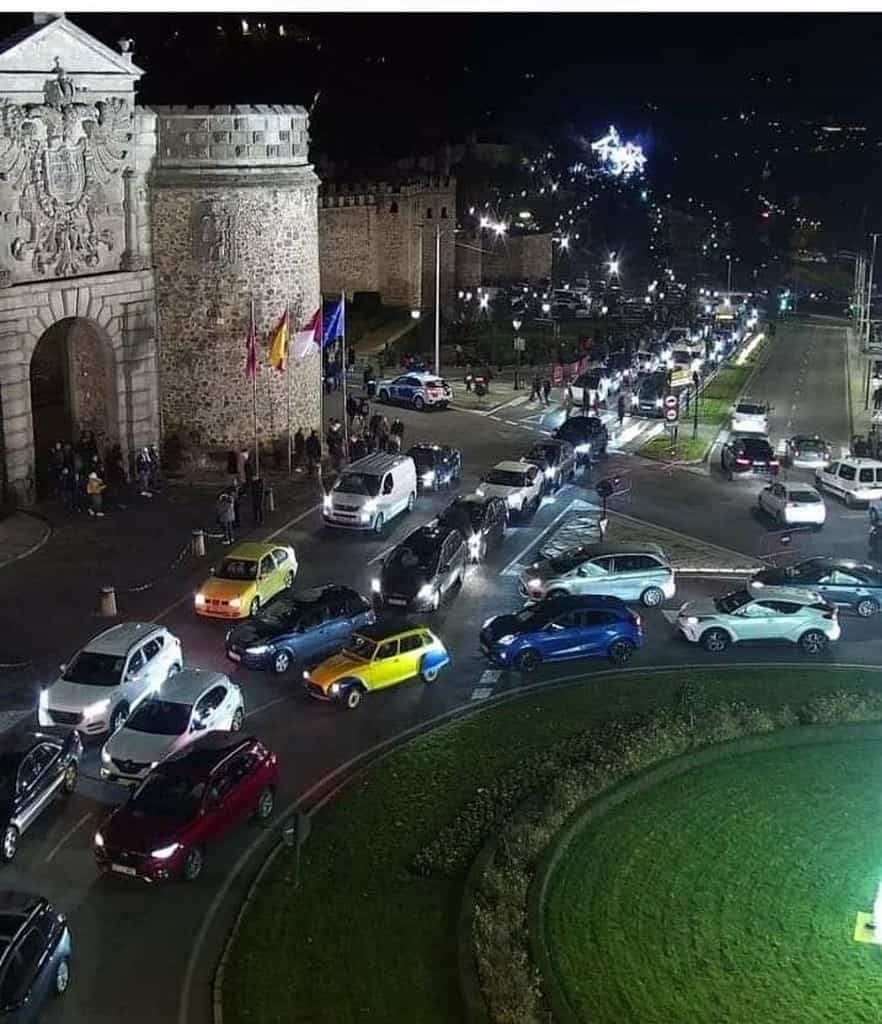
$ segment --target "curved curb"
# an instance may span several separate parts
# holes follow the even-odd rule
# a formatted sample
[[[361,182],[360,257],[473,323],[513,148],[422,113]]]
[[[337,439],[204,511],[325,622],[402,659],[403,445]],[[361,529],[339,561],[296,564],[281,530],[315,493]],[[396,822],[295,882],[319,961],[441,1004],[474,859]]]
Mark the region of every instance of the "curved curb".
[[[52,536],[54,531],[54,527],[51,521],[43,516],[23,509],[19,509],[13,514],[26,516],[42,523],[44,527],[44,532],[40,540],[33,544],[22,552],[6,559],[0,563],[0,570],[13,564],[31,555],[45,545]]]
[[[538,863],[529,888],[527,902],[527,927],[532,958],[541,975],[543,990],[557,1024],[584,1024],[583,1019],[576,1014],[557,975],[547,941],[545,913],[549,885],[571,844],[587,826],[599,820],[623,803],[659,785],[696,768],[759,751],[841,743],[846,739],[882,741],[882,723],[848,723],[840,725],[796,727],[725,742],[681,755],[643,772],[615,786],[605,794],[590,800],[575,812],[546,849]]]

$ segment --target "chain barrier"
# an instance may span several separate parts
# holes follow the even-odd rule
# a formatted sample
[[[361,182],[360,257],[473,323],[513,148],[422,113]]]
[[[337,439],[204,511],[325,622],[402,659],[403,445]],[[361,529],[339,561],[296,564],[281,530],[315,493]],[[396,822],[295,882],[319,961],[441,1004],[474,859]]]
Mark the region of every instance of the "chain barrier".
[[[192,550],[192,541],[188,541],[177,554],[164,572],[150,581],[125,588],[119,588],[119,593],[124,594],[140,593],[150,589],[176,570],[185,558]],[[204,539],[220,540],[224,538],[224,533],[215,533],[203,530]]]

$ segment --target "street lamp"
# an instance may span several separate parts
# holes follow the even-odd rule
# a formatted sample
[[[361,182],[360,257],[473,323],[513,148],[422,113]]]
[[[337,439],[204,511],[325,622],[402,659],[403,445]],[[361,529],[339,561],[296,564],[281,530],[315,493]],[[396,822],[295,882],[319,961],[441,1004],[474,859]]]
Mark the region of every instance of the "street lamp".
[[[418,309],[411,309],[410,314],[411,318],[416,321],[420,319],[421,315],[421,311]]]
[[[619,273],[619,262],[616,257],[616,253],[614,251],[610,255],[608,264],[610,276],[617,276]]]
[[[515,373],[514,389],[518,390],[520,386],[520,372],[522,360],[522,344],[521,340],[518,336],[518,332],[522,325],[522,321],[518,318],[512,319],[512,325],[515,335],[513,343],[517,354],[517,369]]]
[[[731,295],[732,283],[732,259],[730,254],[726,254],[726,258],[728,266],[727,283],[727,292]]]
[[[550,314],[551,307],[548,302],[543,302],[541,308],[542,312],[546,315]]]

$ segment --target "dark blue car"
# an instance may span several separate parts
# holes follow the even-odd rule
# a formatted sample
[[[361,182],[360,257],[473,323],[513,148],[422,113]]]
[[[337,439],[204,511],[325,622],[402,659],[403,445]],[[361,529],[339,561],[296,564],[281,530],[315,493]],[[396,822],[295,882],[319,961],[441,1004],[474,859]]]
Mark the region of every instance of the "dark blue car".
[[[606,657],[617,664],[625,664],[642,642],[641,618],[618,598],[586,595],[564,597],[527,604],[518,613],[496,616],[486,621],[480,632],[480,644],[482,651],[495,665],[527,672],[535,671],[543,662],[588,657]]]
[[[275,596],[254,616],[228,632],[225,643],[227,658],[252,669],[271,669],[277,673],[284,673],[293,665],[324,657],[335,652],[348,641],[352,633],[374,622],[375,616],[371,603],[355,591],[345,586],[331,585],[319,589],[296,594],[284,591]]]

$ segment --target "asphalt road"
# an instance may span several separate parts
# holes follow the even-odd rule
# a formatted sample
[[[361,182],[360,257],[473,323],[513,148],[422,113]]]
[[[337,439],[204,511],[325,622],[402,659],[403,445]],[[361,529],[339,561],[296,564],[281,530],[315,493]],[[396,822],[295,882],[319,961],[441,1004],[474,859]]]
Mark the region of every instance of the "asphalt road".
[[[477,630],[485,617],[520,606],[512,566],[526,562],[572,500],[593,498],[593,481],[583,478],[547,501],[532,522],[511,528],[502,548],[470,573],[462,591],[432,622],[453,653],[453,666],[432,686],[415,682],[369,697],[355,713],[315,703],[304,696],[296,672],[278,678],[233,667],[223,656],[224,625],[193,616],[191,590],[162,595],[168,606],[151,611],[181,637],[187,663],[228,672],[244,687],[249,714],[247,727],[279,752],[283,774],[276,818],[268,830],[248,825],[209,855],[204,876],[196,885],[153,888],[97,875],[90,852],[93,832],[121,793],[97,780],[97,747],[88,749],[80,790],[65,804],[57,804],[25,835],[17,862],[4,869],[4,884],[38,891],[55,900],[69,914],[75,939],[74,979],[67,998],[48,1013],[48,1021],[145,1024],[161,1021],[197,1022],[210,1020],[210,984],[220,949],[250,879],[285,812],[301,800],[311,803],[340,767],[401,732],[479,700],[523,685],[519,675],[490,671],[477,650]],[[828,497],[828,526],[819,534],[799,535],[784,549],[779,532],[754,514],[758,483],[726,480],[713,468],[671,469],[617,452],[601,469],[621,476],[628,490],[610,503],[618,511],[748,554],[764,557],[831,551],[862,558],[866,551],[867,513],[848,511]],[[843,330],[806,324],[781,327],[750,390],[774,404],[773,441],[785,431],[820,430],[838,442],[846,439]],[[382,538],[325,531],[318,510],[306,511],[277,534],[296,548],[300,565],[298,587],[343,580],[367,593],[380,558],[399,539],[450,501],[449,494],[426,496]],[[460,445],[466,454],[463,490],[474,488],[481,473],[500,459],[521,453],[537,430],[550,430],[560,414],[519,402],[503,411],[416,413],[403,410],[407,443],[424,438]],[[647,640],[631,667],[717,664],[716,658],[677,639],[663,610],[643,614]],[[882,662],[877,623],[844,616],[844,639],[822,658],[832,663],[872,664]],[[788,647],[754,645],[726,651],[724,662],[801,661],[802,655]],[[529,683],[579,674],[590,685],[615,685],[591,680],[607,663],[569,663],[541,670]],[[733,588],[726,580],[683,579],[671,609],[687,599]]]

